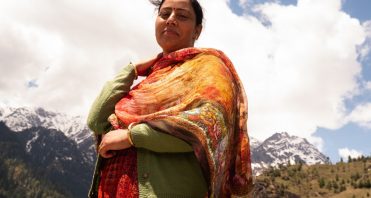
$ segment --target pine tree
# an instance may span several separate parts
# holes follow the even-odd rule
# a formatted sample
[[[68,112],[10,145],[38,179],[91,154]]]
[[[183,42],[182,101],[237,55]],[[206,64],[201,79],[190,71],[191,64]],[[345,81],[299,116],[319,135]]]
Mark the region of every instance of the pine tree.
[[[333,189],[332,188],[332,182],[330,181],[328,182],[327,183],[326,188],[329,190]]]
[[[339,184],[338,186],[337,182],[333,181],[332,187],[333,185],[334,189],[338,189],[339,188]]]
[[[370,179],[368,179],[365,184],[365,188],[369,188],[367,189],[371,188],[371,184]]]
[[[319,183],[319,187],[322,188],[325,186],[325,182],[324,178],[320,178]]]
[[[346,190],[346,186],[345,185],[341,185],[340,188],[340,192],[342,192]]]

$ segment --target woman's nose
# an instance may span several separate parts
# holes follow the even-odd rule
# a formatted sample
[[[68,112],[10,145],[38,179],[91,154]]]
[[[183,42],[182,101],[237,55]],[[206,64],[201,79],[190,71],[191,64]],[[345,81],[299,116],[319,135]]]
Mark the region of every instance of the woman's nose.
[[[177,23],[176,16],[174,12],[172,12],[168,18],[166,24],[169,25],[176,25]]]

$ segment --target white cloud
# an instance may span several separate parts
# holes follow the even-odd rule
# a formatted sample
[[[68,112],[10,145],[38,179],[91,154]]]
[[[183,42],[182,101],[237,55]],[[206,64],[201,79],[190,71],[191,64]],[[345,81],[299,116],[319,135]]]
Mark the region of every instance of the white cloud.
[[[365,29],[368,25],[363,24],[341,11],[341,0],[299,0],[297,6],[284,6],[274,3],[265,4],[257,8],[271,22],[268,27],[252,15],[237,16],[231,12],[227,0],[201,0],[206,16],[204,31],[196,45],[202,47],[212,47],[221,49],[231,58],[245,86],[249,100],[249,129],[251,135],[261,140],[269,136],[276,131],[288,131],[290,134],[308,138],[320,127],[335,129],[347,122],[344,98],[351,98],[358,90],[357,78],[361,70],[361,66],[357,61],[360,52],[355,49],[364,42],[367,36]],[[0,97],[2,101],[42,106],[50,108],[84,114],[106,80],[110,79],[119,68],[131,60],[143,59],[159,52],[154,36],[154,7],[147,1],[113,0],[102,1],[94,0],[80,0],[23,2],[15,1],[0,1],[0,16],[3,20],[0,25],[0,67],[2,75],[0,82]],[[27,89],[27,83],[31,80],[36,80],[38,88]]]
[[[361,66],[357,61],[357,55],[356,47],[364,41],[366,36],[363,28],[357,20],[352,18],[340,10],[341,6],[340,1],[335,0],[327,1],[310,1],[300,0],[297,6],[284,6],[272,3],[261,5],[259,8],[271,25],[265,26],[253,16],[245,16],[239,17],[229,12],[221,3],[217,4],[204,2],[208,10],[206,27],[200,44],[221,48],[230,56],[244,82],[249,100],[249,128],[252,135],[260,139],[264,139],[275,131],[280,130],[304,137],[310,137],[318,127],[334,129],[341,127],[345,122],[346,111],[343,101],[357,93],[358,85],[356,79],[361,70]]]
[[[245,5],[250,1],[248,0],[240,0],[238,1],[240,6],[243,7]],[[231,0],[228,1],[230,2]]]
[[[364,22],[363,21],[362,25],[364,28],[364,29],[367,34],[367,36],[371,38],[371,20],[369,20]]]
[[[346,148],[342,148],[338,150],[338,152],[339,156],[343,158],[345,160],[347,160],[349,156],[352,158],[357,158],[363,155],[364,154],[360,151],[359,151],[352,149]]]
[[[14,105],[35,105],[63,111],[67,111],[76,114],[86,114],[90,104],[103,85],[103,82],[110,78],[124,65],[132,61],[147,57],[160,49],[156,45],[153,33],[154,8],[149,2],[109,0],[104,2],[87,0],[77,1],[68,0],[60,1],[51,1],[43,0],[35,2],[1,1],[0,12],[1,23],[0,28],[0,66],[2,77],[0,81],[0,97],[3,102]],[[35,80],[38,84],[38,88],[28,89],[27,84],[30,80]]]
[[[371,81],[370,81],[368,82],[367,82],[365,87],[367,91],[368,90],[371,90]]]
[[[350,122],[352,122],[356,123],[361,126],[371,129],[371,103],[367,103],[365,104],[361,104],[356,107],[350,114],[348,118]]]
[[[323,152],[323,150],[325,143],[322,138],[315,136],[311,136],[307,138],[308,141],[316,147],[319,151]]]
[[[371,42],[371,20],[369,20],[362,23],[363,28],[366,35],[366,39],[363,45],[359,46],[358,51],[359,49],[360,59],[363,61],[368,58],[369,52],[370,54]]]

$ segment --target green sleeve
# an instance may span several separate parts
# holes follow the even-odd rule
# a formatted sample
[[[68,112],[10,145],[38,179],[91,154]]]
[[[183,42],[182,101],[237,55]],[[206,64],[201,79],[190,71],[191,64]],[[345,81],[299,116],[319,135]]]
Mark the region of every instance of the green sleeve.
[[[111,126],[107,119],[114,111],[116,103],[124,97],[129,92],[135,78],[135,74],[134,65],[130,64],[123,68],[113,80],[106,82],[102,90],[93,103],[93,104],[88,115],[87,123],[89,128],[97,134],[109,131]],[[136,147],[140,147],[157,152],[191,152],[193,151],[190,145],[179,139],[170,135],[155,130],[146,124],[139,124],[132,128],[132,133],[133,141]]]
[[[142,123],[135,126],[131,129],[131,137],[134,145],[138,148],[144,148],[155,152],[164,153],[170,153],[189,152],[193,152],[192,148],[189,144],[182,140],[173,136],[156,130],[152,128],[146,124]]]
[[[134,65],[130,64],[128,66],[124,67],[114,79],[110,81],[106,82],[102,90],[98,96],[93,103],[88,115],[87,124],[89,128],[97,134],[101,134],[108,131],[110,127],[110,123],[106,120],[114,111],[116,103],[126,95],[130,90],[130,88],[136,76],[135,74]]]

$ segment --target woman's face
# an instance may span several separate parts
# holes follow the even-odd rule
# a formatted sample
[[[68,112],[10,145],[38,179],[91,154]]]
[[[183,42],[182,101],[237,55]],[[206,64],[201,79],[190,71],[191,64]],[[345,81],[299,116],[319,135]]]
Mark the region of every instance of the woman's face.
[[[156,21],[155,27],[156,31],[156,39],[158,43],[162,48],[164,55],[174,51],[184,48],[189,47],[193,47],[195,41],[198,37],[202,29],[201,25],[196,26],[196,16],[191,4],[190,0],[166,0],[162,5],[159,11]]]

